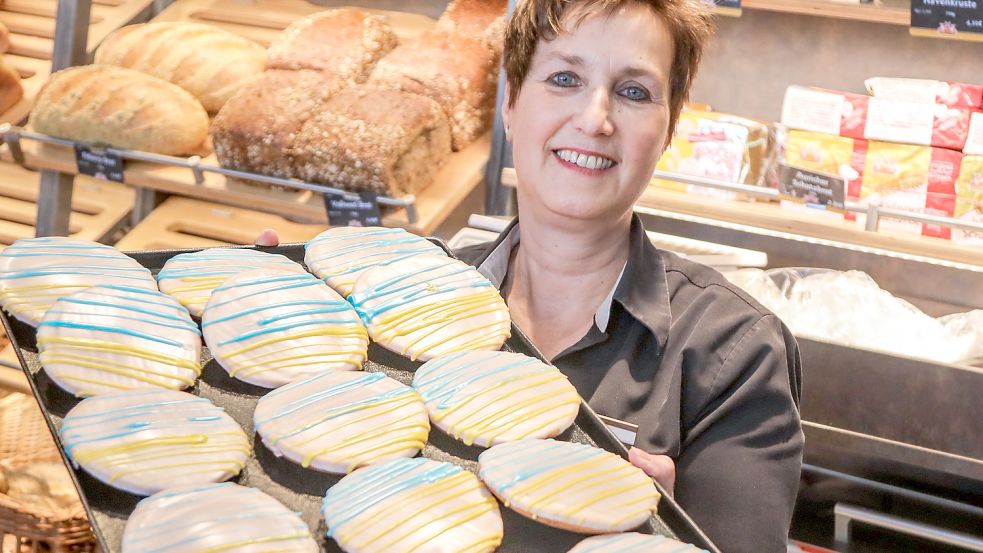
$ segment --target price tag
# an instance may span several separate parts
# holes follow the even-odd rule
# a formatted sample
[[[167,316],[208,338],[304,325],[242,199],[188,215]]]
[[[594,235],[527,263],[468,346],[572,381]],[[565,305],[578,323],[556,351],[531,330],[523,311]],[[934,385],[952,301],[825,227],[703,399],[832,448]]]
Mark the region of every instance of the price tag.
[[[843,211],[845,207],[846,180],[841,176],[798,168],[781,163],[779,167],[779,192],[781,196],[787,199],[815,206],[820,206],[832,211]]]
[[[911,22],[910,31],[912,35],[954,39],[972,41],[983,41],[983,0],[911,0]]]
[[[740,17],[741,13],[742,13],[741,0],[703,0],[713,8],[714,13],[725,16]]]
[[[97,179],[119,182],[124,182],[124,164],[122,158],[115,154],[108,153],[104,150],[75,143],[75,154],[77,167],[80,174],[91,176]]]
[[[325,194],[324,199],[327,211],[328,222],[332,226],[381,226],[381,215],[379,207],[377,194],[369,192],[361,192],[342,195],[335,195]]]

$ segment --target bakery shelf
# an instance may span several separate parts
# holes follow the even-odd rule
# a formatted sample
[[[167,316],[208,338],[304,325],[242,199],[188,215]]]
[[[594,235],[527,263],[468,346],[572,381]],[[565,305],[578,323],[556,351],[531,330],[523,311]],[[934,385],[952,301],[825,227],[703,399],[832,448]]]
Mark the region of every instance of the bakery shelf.
[[[201,159],[164,156],[131,152],[131,154],[148,158],[153,161],[127,161],[124,176],[125,183],[137,187],[275,213],[294,220],[327,224],[326,212],[320,191],[332,192],[330,187],[294,181],[289,182],[260,175],[241,174],[252,179],[266,179],[307,190],[272,190],[238,182],[225,176],[230,170],[220,168],[213,154]],[[383,225],[403,227],[420,234],[431,234],[475,188],[480,182],[490,146],[490,135],[485,135],[465,149],[451,155],[432,183],[415,195],[400,199],[380,197],[379,202],[407,207],[383,216]],[[79,174],[71,142],[24,131],[10,126],[5,137],[19,142],[22,159],[16,159],[8,142],[0,151],[0,157],[7,161],[17,161],[31,169],[45,169],[71,174]],[[45,142],[18,139],[29,135],[42,138]],[[192,164],[201,168],[200,176],[191,169]]]
[[[20,75],[24,93],[22,100],[5,112],[0,113],[0,122],[18,123],[27,116],[40,89],[47,80],[50,73],[55,31],[55,16],[57,8],[57,0],[6,0],[0,3],[0,20],[10,31],[10,49],[4,58]],[[91,20],[88,32],[88,51],[92,52],[99,43],[112,31],[135,20],[152,6],[154,0],[93,0]]]
[[[743,0],[741,8],[835,18],[904,26],[910,25],[910,6],[878,5],[870,3],[829,1],[819,0]]]

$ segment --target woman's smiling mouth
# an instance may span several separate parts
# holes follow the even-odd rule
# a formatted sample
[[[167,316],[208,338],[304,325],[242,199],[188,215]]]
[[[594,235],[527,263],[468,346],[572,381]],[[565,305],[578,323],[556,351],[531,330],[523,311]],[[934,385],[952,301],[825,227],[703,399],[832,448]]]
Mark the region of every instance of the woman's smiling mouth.
[[[617,164],[615,161],[602,155],[595,153],[585,153],[569,149],[560,149],[553,152],[555,156],[561,160],[566,165],[593,171],[602,171],[610,168]]]

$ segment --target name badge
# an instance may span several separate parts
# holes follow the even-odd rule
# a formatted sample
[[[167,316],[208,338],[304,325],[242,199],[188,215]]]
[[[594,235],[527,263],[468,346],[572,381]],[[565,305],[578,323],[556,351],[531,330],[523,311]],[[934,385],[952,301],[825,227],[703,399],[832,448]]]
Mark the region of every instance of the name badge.
[[[638,429],[638,425],[601,415],[597,415],[600,419],[607,427],[617,439],[627,446],[632,447],[635,443]]]

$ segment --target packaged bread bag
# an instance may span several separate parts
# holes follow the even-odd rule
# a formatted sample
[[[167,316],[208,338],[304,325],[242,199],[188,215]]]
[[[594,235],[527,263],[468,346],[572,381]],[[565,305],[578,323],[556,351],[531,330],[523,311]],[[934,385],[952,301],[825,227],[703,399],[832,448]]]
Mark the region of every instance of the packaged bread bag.
[[[959,178],[956,183],[956,200],[954,218],[959,220],[983,225],[983,156],[965,156],[962,161]],[[952,241],[959,244],[983,247],[983,231],[976,231],[967,229],[953,228],[951,235]]]

